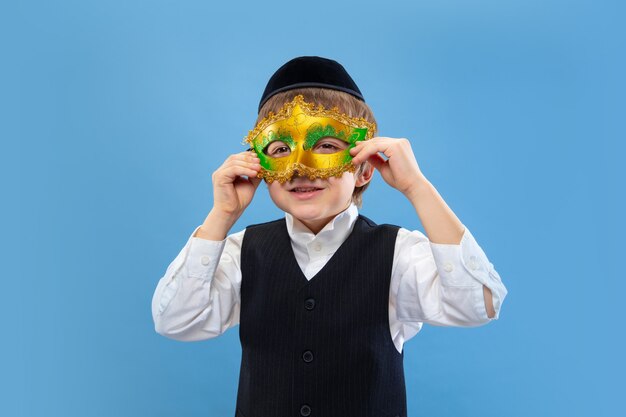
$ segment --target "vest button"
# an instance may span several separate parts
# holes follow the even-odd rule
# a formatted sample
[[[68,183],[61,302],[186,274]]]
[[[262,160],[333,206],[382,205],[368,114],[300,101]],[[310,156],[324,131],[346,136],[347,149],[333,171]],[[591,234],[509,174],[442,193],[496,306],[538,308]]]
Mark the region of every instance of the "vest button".
[[[311,413],[311,408],[307,405],[305,404],[304,406],[303,404],[300,410],[300,414],[303,416],[309,416]]]
[[[309,350],[308,350],[304,352],[302,356],[303,360],[308,363],[312,362],[313,358],[313,353]]]
[[[315,305],[315,300],[312,298],[308,298],[310,299],[305,300],[305,307],[307,310],[311,310],[313,309]]]

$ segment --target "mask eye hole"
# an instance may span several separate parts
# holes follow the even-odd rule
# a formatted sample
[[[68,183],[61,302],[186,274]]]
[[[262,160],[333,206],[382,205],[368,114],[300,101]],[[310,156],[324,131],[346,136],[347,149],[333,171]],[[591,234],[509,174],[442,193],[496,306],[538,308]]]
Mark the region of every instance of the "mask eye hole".
[[[278,141],[274,141],[267,145],[263,152],[266,155],[274,158],[278,158],[290,155],[291,149],[285,142],[276,140]]]
[[[323,137],[316,142],[312,149],[312,153],[323,154],[331,154],[339,152],[346,149],[349,145],[348,143],[340,139],[333,137]]]

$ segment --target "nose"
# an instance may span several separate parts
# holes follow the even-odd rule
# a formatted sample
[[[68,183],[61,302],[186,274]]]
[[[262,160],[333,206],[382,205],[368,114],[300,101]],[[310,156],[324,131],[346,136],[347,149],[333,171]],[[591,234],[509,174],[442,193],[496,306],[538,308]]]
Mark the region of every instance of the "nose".
[[[305,176],[303,172],[302,174],[298,168],[294,168],[293,172],[292,179],[298,177],[303,177]]]

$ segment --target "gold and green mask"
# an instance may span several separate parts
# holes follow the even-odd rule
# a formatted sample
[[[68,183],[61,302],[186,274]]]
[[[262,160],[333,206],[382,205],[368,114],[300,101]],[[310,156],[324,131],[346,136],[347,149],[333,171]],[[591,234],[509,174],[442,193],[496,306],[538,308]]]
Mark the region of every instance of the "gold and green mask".
[[[249,143],[260,159],[261,169],[257,176],[264,179],[269,183],[277,180],[282,183],[289,180],[297,170],[298,175],[310,177],[311,181],[316,178],[327,178],[333,176],[340,176],[347,171],[354,172],[356,168],[351,162],[352,158],[349,152],[359,141],[371,139],[376,129],[376,125],[362,118],[355,118],[339,112],[337,106],[327,110],[321,105],[315,107],[313,103],[306,103],[302,95],[298,95],[290,102],[285,104],[277,114],[271,112],[255,126],[244,140]],[[318,153],[315,146],[318,141],[330,137],[346,142],[347,147],[333,153]],[[281,141],[281,145],[290,148],[278,156],[269,155],[266,151],[269,145],[276,141]]]

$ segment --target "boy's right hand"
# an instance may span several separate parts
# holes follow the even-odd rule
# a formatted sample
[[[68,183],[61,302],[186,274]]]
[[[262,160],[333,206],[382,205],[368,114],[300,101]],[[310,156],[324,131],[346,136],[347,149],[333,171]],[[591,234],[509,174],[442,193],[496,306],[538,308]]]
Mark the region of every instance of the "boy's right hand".
[[[212,175],[213,188],[214,196],[213,209],[214,214],[224,218],[228,218],[233,220],[233,222],[237,220],[250,203],[261,179],[256,177],[261,168],[259,159],[253,151],[245,151],[240,153],[231,155],[224,162]],[[241,177],[246,175],[248,178]]]

